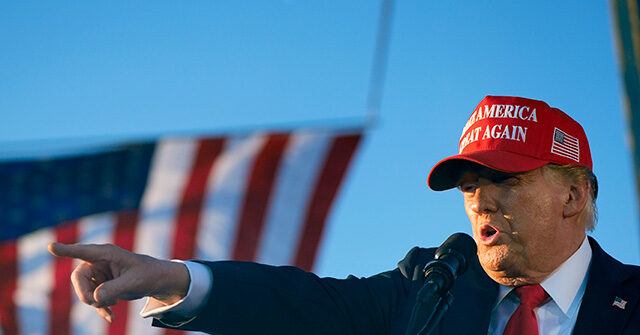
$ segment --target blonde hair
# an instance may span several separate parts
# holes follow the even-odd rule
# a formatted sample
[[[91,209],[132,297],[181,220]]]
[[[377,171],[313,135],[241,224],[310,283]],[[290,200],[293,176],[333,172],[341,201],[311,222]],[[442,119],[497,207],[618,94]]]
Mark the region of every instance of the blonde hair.
[[[548,164],[543,166],[543,170],[551,171],[561,178],[563,182],[570,183],[581,183],[586,182],[589,186],[589,198],[584,210],[580,215],[582,216],[587,231],[593,231],[598,218],[596,202],[598,191],[598,185],[596,176],[588,167],[573,164],[567,165]]]

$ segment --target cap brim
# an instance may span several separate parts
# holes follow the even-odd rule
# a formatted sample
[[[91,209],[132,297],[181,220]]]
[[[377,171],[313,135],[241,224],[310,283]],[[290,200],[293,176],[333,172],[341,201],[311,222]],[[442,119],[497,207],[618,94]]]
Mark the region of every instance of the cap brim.
[[[429,174],[427,183],[430,188],[435,191],[440,191],[450,189],[456,187],[459,180],[463,173],[467,171],[473,165],[478,164],[499,171],[513,173],[530,171],[542,167],[550,162],[505,151],[491,150],[474,152],[469,154],[455,155],[444,159],[437,163],[431,170]]]

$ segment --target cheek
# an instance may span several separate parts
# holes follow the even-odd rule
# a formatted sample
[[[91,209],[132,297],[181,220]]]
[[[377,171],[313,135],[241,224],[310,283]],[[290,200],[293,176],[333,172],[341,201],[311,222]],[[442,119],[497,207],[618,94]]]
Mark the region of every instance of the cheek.
[[[561,217],[562,213],[562,206],[560,205],[558,200],[551,196],[547,197],[537,197],[530,199],[525,200],[531,205],[525,207],[526,211],[526,215],[532,218],[535,218],[536,226],[541,227],[541,228],[545,226],[555,218]]]
[[[526,205],[519,206],[515,211],[514,216],[510,221],[512,222],[512,228],[517,238],[524,248],[529,249],[546,249],[546,244],[557,228],[557,219],[562,216],[562,206],[558,204],[557,200],[550,197],[545,198],[535,197],[524,198],[521,203]],[[529,250],[529,252],[534,252],[534,250]]]
[[[477,236],[476,235],[476,228],[475,230],[478,221],[478,217],[476,213],[472,210],[471,209],[469,202],[465,201],[464,206],[465,211],[469,220],[471,224],[474,239],[477,241],[479,237]]]

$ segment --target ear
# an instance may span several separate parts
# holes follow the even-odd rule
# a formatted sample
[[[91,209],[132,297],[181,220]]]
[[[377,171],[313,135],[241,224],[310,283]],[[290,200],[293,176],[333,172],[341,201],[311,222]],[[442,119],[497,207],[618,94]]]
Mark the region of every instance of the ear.
[[[589,185],[587,182],[570,184],[564,207],[563,214],[565,218],[572,217],[580,214],[585,207],[589,198],[588,191],[589,193]]]

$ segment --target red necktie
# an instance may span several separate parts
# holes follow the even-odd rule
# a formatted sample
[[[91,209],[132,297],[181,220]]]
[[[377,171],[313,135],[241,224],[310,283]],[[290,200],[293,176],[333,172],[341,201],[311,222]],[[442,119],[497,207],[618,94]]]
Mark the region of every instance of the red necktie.
[[[548,295],[538,283],[534,285],[527,285],[518,287],[514,289],[515,293],[520,299],[520,304],[509,320],[502,335],[539,335],[538,325],[534,309],[542,304],[547,299]]]

